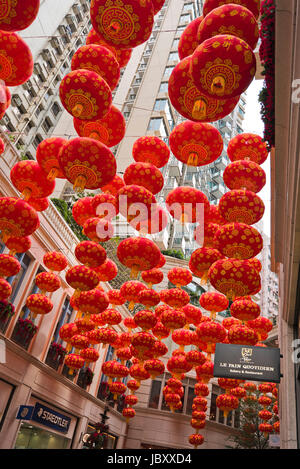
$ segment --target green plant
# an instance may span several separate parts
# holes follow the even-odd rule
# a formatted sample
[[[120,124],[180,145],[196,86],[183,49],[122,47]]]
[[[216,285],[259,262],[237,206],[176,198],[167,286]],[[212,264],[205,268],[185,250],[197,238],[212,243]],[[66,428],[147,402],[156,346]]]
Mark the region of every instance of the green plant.
[[[161,251],[163,255],[164,255],[177,258],[180,259],[185,259],[183,253],[181,251],[172,249],[167,249],[169,250],[163,250]]]

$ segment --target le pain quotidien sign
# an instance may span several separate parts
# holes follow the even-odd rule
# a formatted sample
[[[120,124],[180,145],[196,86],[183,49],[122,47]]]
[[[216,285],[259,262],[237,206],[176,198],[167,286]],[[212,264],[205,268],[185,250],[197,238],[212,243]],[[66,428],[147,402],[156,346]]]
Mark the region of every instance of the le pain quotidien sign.
[[[279,383],[281,375],[280,372],[280,348],[274,348],[243,345],[227,344],[217,343],[214,358],[214,377],[230,378]]]

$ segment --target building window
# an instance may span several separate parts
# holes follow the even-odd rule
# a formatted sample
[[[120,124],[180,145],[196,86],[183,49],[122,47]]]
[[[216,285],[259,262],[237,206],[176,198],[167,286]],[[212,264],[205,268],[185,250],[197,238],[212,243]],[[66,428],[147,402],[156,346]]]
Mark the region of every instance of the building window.
[[[38,134],[37,134],[33,141],[33,145],[35,148],[36,150],[38,146],[43,140],[42,137]]]
[[[148,129],[146,130],[151,131],[158,131],[162,137],[166,137],[168,135],[167,132],[166,126],[162,117],[158,118],[151,118],[149,122]]]
[[[160,85],[159,93],[168,93],[168,82],[162,82]]]
[[[172,72],[175,67],[173,66],[168,66],[165,68],[164,77],[170,77],[170,76]]]
[[[164,111],[166,107],[168,100],[166,99],[158,99],[155,101],[154,110],[157,111]]]
[[[179,61],[179,57],[178,52],[171,52],[169,55],[169,61]]]
[[[209,420],[214,421],[218,423],[225,424],[230,427],[239,428],[240,424],[240,414],[239,409],[229,412],[225,419],[223,411],[218,408],[216,404],[216,400],[219,395],[225,393],[225,390],[222,389],[215,385],[212,385],[211,400],[210,411],[209,416]]]
[[[54,116],[57,117],[58,115],[61,111],[61,110],[60,106],[56,103],[55,102],[51,108],[51,110]]]
[[[42,126],[46,133],[48,133],[52,127],[53,126],[49,118],[47,117],[44,122]]]
[[[174,40],[172,46],[174,48],[178,48],[179,43],[180,39],[178,38]]]
[[[165,373],[151,382],[151,389],[148,404],[149,408],[155,409],[163,411],[170,411],[169,407],[164,400],[163,391],[167,381],[172,375]],[[176,413],[181,413],[189,415],[193,414],[192,413],[192,407],[194,396],[194,388],[197,380],[190,378],[186,378],[182,380],[182,385],[184,389],[184,394],[181,400],[183,405],[181,409],[175,410]]]

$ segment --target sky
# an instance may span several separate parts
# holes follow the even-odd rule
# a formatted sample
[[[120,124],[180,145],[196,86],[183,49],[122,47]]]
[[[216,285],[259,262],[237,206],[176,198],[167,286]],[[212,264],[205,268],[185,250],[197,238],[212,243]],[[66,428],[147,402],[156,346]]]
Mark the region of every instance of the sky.
[[[258,96],[263,84],[263,80],[253,80],[253,81],[247,90],[247,101],[244,121],[243,126],[244,132],[248,132],[255,133],[263,137],[263,132],[264,126],[260,116],[260,104],[258,101]],[[270,162],[270,158],[268,158],[266,162],[261,165],[266,173],[266,179],[267,179],[265,187],[258,193],[265,205],[265,213],[263,219],[263,230],[269,237],[270,235]]]

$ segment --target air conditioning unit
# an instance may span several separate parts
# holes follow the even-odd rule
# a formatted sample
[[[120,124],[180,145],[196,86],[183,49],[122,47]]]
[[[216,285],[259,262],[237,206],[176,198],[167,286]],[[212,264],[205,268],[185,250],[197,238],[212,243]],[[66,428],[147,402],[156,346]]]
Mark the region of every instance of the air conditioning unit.
[[[69,27],[70,27],[72,33],[76,31],[76,21],[74,16],[70,14],[67,14],[65,18],[67,22]]]
[[[22,105],[22,101],[18,95],[14,95],[12,98],[12,100],[15,104],[16,106],[20,106]]]

